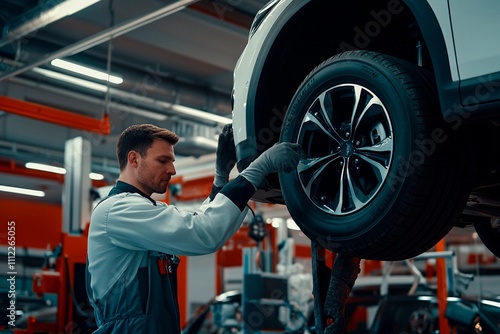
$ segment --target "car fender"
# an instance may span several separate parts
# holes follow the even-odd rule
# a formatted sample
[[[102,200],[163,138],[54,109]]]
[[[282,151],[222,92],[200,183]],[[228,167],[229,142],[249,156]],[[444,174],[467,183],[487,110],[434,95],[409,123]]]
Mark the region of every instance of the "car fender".
[[[268,6],[264,8],[267,12],[256,30],[252,32],[248,42],[243,52],[237,62],[234,71],[233,104],[233,128],[238,160],[246,160],[250,161],[256,157],[257,153],[254,117],[254,98],[259,82],[261,73],[268,54],[274,42],[282,28],[290,19],[297,12],[311,0],[302,0],[300,1],[288,0],[275,1],[274,6]],[[241,169],[247,166],[238,164],[239,169]]]

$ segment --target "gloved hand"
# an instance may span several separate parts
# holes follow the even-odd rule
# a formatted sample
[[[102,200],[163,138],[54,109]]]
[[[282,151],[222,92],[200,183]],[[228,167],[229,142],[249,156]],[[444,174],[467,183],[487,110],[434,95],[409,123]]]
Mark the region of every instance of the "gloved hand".
[[[254,187],[257,190],[262,183],[267,175],[274,172],[284,172],[288,173],[295,169],[299,161],[300,157],[301,148],[299,144],[285,142],[276,144],[264,152],[245,169],[239,174],[246,178]]]
[[[218,140],[218,144],[216,152],[216,161],[214,183],[215,187],[222,187],[229,182],[229,175],[231,171],[234,167],[236,163],[236,153],[234,141],[232,124],[228,124],[223,127],[221,134],[220,133]]]

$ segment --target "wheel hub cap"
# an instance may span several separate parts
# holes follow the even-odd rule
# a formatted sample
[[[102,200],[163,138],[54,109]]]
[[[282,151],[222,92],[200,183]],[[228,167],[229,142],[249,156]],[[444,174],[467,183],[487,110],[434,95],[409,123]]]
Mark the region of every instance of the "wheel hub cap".
[[[354,152],[354,145],[350,142],[343,142],[341,146],[341,153],[344,158],[349,158]]]

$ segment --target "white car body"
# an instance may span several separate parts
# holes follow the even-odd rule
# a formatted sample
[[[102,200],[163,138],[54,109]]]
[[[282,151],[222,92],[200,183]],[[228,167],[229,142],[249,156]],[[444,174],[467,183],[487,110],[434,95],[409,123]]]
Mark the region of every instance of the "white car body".
[[[448,62],[453,81],[457,82],[500,71],[500,43],[490,41],[498,41],[498,33],[500,29],[500,21],[497,16],[500,11],[500,1],[494,0],[483,0],[479,2],[467,0],[426,0],[432,9],[441,29],[448,53]],[[292,15],[310,0],[283,0],[279,1],[272,1],[261,11],[266,11],[271,8],[258,28],[250,38],[236,65],[234,72],[234,93],[233,122],[236,145],[248,138],[246,113],[247,101],[252,99],[249,89],[253,80],[258,79],[252,77],[256,62],[260,54],[267,51],[265,47],[266,42],[280,31],[288,16]],[[489,89],[499,90],[498,86],[483,88],[478,88],[478,94],[477,99],[481,99],[485,94],[489,94]],[[285,13],[286,8],[300,1],[300,6],[291,11]],[[400,1],[389,1],[397,4]],[[283,19],[278,21],[277,17]]]
[[[233,94],[233,129],[239,170],[246,168],[259,154],[279,141],[292,141],[301,145],[304,153],[294,175],[272,174],[252,198],[257,201],[287,205],[292,217],[307,236],[327,245],[328,249],[384,260],[412,256],[431,247],[454,226],[474,226],[484,242],[493,253],[500,257],[500,160],[500,44],[497,36],[500,29],[500,0],[275,0],[269,2],[256,16],[250,30],[249,40],[235,67]],[[380,109],[368,112],[365,97]],[[394,255],[405,247],[404,255]],[[361,114],[357,106],[367,108]]]

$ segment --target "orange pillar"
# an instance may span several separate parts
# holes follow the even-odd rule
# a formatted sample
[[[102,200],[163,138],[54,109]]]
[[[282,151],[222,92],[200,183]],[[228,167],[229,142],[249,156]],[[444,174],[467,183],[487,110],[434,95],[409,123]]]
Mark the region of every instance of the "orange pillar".
[[[445,264],[446,259],[442,258],[437,258],[436,261],[437,285],[438,310],[439,314],[439,326],[440,334],[450,334],[450,327],[447,319],[445,315],[447,304],[447,286],[446,263]],[[436,251],[440,252],[445,250],[445,240],[441,239],[436,245]]]

